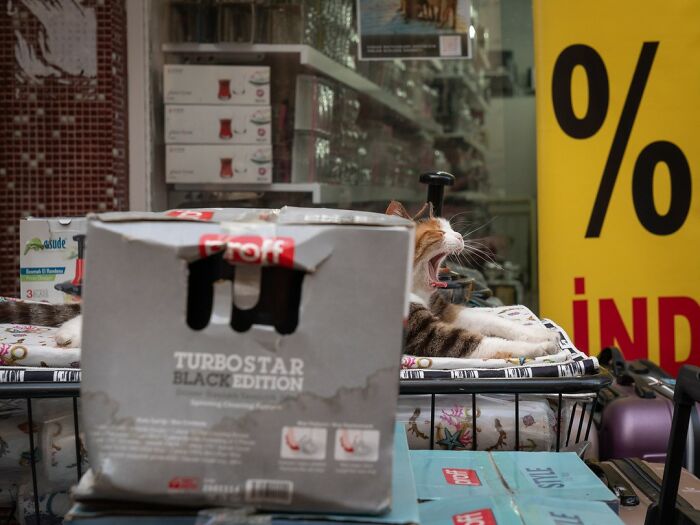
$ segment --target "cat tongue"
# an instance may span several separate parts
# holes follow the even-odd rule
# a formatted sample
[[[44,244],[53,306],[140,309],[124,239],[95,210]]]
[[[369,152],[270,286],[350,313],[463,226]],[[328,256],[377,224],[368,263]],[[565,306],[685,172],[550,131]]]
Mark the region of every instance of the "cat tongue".
[[[445,282],[437,281],[433,281],[432,283],[431,281],[431,286],[435,288],[447,288],[448,284]]]

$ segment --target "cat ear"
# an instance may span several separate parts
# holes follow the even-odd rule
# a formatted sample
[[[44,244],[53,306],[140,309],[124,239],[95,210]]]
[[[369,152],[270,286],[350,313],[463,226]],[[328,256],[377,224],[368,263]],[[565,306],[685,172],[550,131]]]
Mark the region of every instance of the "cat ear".
[[[426,202],[416,214],[414,215],[413,220],[416,221],[422,218],[426,217],[431,219],[434,218],[434,209],[432,203]]]
[[[399,202],[395,201],[391,201],[385,213],[388,215],[395,215],[407,219],[411,220],[411,216],[408,213],[403,205]]]

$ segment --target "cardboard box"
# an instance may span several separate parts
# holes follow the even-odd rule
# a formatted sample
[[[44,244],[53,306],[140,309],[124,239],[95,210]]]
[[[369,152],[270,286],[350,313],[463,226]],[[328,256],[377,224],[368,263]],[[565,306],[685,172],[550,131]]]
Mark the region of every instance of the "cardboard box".
[[[516,508],[509,496],[495,497],[481,496],[425,502],[419,505],[420,521],[421,525],[523,525]]]
[[[607,504],[599,501],[592,501],[530,496],[515,496],[514,501],[525,525],[623,525],[623,521],[618,516]]]
[[[581,501],[541,497],[502,496],[498,497],[474,497],[434,501],[423,503],[419,506],[421,525],[622,525],[620,518],[604,503],[592,501]]]
[[[95,497],[187,505],[246,504],[271,510],[377,514],[389,509],[399,366],[407,308],[413,241],[413,223],[385,215],[337,210],[285,208],[278,210],[174,210],[163,213],[118,213],[95,216],[89,221],[84,310],[81,400],[90,462],[96,474]]]
[[[341,523],[373,524],[382,525],[417,525],[419,521],[419,512],[413,475],[410,467],[409,452],[405,432],[402,426],[396,426],[394,433],[394,446],[392,484],[392,510],[381,515],[305,514],[272,514],[274,525],[327,525]],[[176,523],[195,525],[194,511],[185,512],[180,508],[160,509],[160,513],[151,508],[146,511],[132,502],[110,505],[109,503],[84,501],[85,497],[91,494],[94,481],[94,474],[90,470],[82,479],[72,493],[80,501],[70,512],[72,521],[79,521],[81,525],[100,524],[108,523],[114,525],[127,524],[131,523],[161,525]]]
[[[553,452],[491,452],[494,462],[511,492],[524,496],[536,496],[557,498],[561,500],[600,501],[605,503],[617,514],[619,507],[619,500],[584,463],[575,453]]]
[[[78,255],[78,240],[74,237],[85,233],[87,221],[83,218],[32,218],[20,220],[20,281],[21,297],[24,299],[57,303],[76,302],[80,298],[55,288],[65,283],[70,283],[75,279]]]
[[[166,104],[270,105],[270,68],[266,66],[189,65],[163,65],[163,97]]]
[[[268,145],[166,145],[166,183],[217,183],[226,184],[249,183],[262,183],[267,184],[272,182],[272,147]]]
[[[412,468],[416,482],[417,495],[419,500],[434,500],[461,497],[511,495],[503,484],[499,474],[492,462],[488,452],[476,451],[418,450],[412,450],[410,454]]]
[[[270,106],[232,106],[210,105],[165,105],[165,140],[167,144],[271,144],[271,125],[272,115]]]

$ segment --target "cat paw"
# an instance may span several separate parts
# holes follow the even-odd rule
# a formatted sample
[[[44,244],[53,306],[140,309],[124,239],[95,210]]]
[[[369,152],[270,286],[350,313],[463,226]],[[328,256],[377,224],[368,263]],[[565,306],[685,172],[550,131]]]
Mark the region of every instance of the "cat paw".
[[[531,358],[538,357],[543,357],[548,355],[552,355],[558,353],[560,349],[558,342],[544,341],[545,342],[533,343],[529,343],[526,349],[522,353],[523,357]]]
[[[81,345],[81,319],[78,317],[68,321],[61,326],[56,333],[55,337],[56,343],[60,346],[68,348],[79,348]]]
[[[560,337],[559,333],[556,331],[550,330],[542,326],[527,326],[526,329],[519,333],[516,340],[534,343],[551,343],[559,347]]]

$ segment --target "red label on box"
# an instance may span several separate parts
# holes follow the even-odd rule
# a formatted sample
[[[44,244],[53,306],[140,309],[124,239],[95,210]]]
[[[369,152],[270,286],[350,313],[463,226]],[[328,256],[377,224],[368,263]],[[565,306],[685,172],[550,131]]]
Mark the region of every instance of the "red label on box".
[[[200,237],[200,255],[204,257],[224,251],[224,259],[232,263],[239,263],[280,266],[289,268],[293,267],[295,246],[292,237],[275,237],[265,238],[258,236],[237,236],[222,234],[205,234]]]
[[[481,483],[475,470],[469,469],[447,468],[443,468],[442,471],[448,484],[452,485],[481,486]]]
[[[482,509],[478,510],[472,511],[466,513],[454,515],[452,519],[454,525],[497,525],[495,517],[493,513],[490,509]]]
[[[194,220],[209,221],[212,219],[214,213],[213,211],[209,211],[181,209],[166,211],[165,215],[171,217],[190,220]]]
[[[191,490],[198,490],[199,486],[199,479],[195,477],[174,477],[169,481],[168,486],[169,490],[180,490],[184,491]]]

